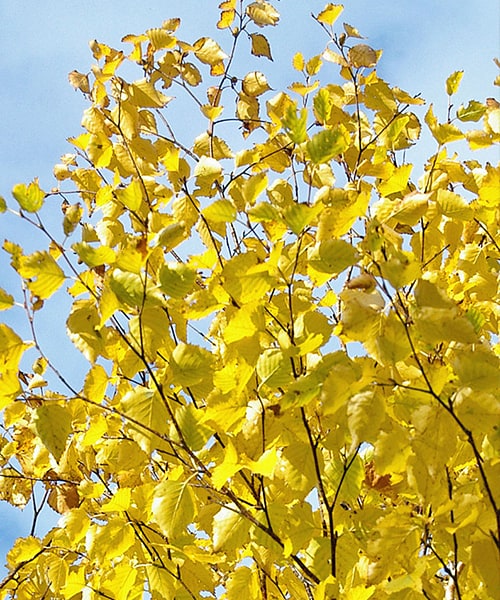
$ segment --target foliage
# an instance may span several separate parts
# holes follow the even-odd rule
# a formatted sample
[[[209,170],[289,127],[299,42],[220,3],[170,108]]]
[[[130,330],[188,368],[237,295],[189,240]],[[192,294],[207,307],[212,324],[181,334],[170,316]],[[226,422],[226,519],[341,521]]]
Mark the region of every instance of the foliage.
[[[0,309],[24,310],[34,338],[26,343],[8,324],[0,324],[1,498],[22,509],[30,500],[36,481],[61,519],[44,537],[19,538],[7,556],[9,574],[0,586],[0,598],[142,598],[145,591],[156,599],[221,598],[367,599],[372,598],[491,598],[499,588],[499,428],[498,263],[499,169],[475,160],[461,161],[448,146],[465,139],[474,151],[500,141],[498,102],[473,100],[452,114],[451,97],[457,93],[462,73],[453,73],[445,84],[451,109],[442,123],[429,105],[424,120],[437,145],[420,178],[414,180],[406,152],[420,140],[422,99],[382,81],[375,69],[381,55],[348,23],[336,34],[342,6],[330,4],[314,18],[327,37],[325,53],[305,59],[298,51],[292,61],[298,80],[277,94],[260,70],[239,73],[234,65],[275,59],[264,28],[278,25],[278,10],[267,1],[226,0],[220,4],[219,28],[229,48],[206,36],[191,43],[178,38],[178,18],[140,35],[126,35],[127,53],[93,41],[94,64],[89,74],[70,73],[70,81],[90,102],[81,120],[85,132],[70,140],[74,149],[53,169],[58,186],[46,193],[36,181],[13,188],[18,216],[45,234],[48,245],[28,255],[17,240],[3,242],[20,281],[20,289],[0,290]],[[71,300],[66,333],[89,365],[80,389],[45,351],[36,334],[44,309],[66,290]],[[43,219],[61,202],[61,227],[52,232]],[[185,121],[200,122],[200,134],[191,141]],[[129,82],[120,73],[135,67],[140,77]]]

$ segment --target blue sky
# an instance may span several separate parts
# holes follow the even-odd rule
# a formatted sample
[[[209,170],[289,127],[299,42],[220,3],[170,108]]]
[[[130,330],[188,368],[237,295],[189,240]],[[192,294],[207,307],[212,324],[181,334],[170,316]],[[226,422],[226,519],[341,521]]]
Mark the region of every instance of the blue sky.
[[[79,134],[81,114],[86,105],[80,94],[75,92],[68,83],[67,74],[74,69],[87,72],[93,60],[87,43],[93,38],[118,48],[122,36],[160,25],[164,19],[178,15],[184,21],[178,36],[187,41],[206,35],[228,40],[215,30],[218,0],[146,0],[140,3],[135,0],[86,0],[79,2],[63,0],[0,0],[0,105],[2,117],[0,121],[0,193],[10,202],[10,190],[17,182],[28,182],[38,175],[42,187],[53,187],[52,168],[62,154],[71,150],[65,138]],[[444,85],[446,77],[456,70],[465,70],[456,104],[466,103],[471,99],[482,101],[487,97],[500,95],[492,83],[498,71],[492,59],[499,54],[499,10],[497,0],[397,0],[346,0],[339,24],[345,21],[359,29],[371,46],[385,50],[377,72],[389,82],[433,102],[440,119],[445,120],[447,103]],[[291,58],[298,49],[307,57],[320,53],[327,41],[320,29],[309,17],[311,12],[317,14],[326,3],[322,0],[281,0],[274,3],[282,15],[281,25],[275,29],[268,28],[262,31],[270,40],[275,61],[272,65],[262,58],[256,65],[268,74],[269,85],[278,90],[289,84],[295,76],[291,68]],[[13,510],[4,502],[0,502],[0,568],[5,553],[15,537],[29,533],[32,515],[29,508],[22,513]],[[0,244],[7,237],[27,247],[31,239],[30,232],[4,214],[0,219]],[[42,335],[53,348],[55,343],[64,343],[64,319],[60,319],[60,306],[48,307],[53,319],[42,328]],[[7,261],[0,251],[0,287],[7,288],[14,279]],[[22,321],[22,313],[0,314],[0,320],[7,320],[28,338],[29,333]],[[436,148],[429,136],[424,143],[424,154],[431,155]],[[41,518],[38,533],[55,519],[45,513]],[[498,151],[489,151],[488,160],[498,161]],[[76,362],[69,368],[79,370]]]

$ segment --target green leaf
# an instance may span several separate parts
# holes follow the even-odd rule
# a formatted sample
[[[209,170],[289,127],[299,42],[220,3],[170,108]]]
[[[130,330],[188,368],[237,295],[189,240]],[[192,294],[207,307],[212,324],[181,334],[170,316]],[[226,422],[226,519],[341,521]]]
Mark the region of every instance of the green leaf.
[[[183,298],[192,291],[194,285],[197,277],[197,271],[182,263],[174,263],[172,262],[165,265],[161,268],[159,277],[161,285],[161,290],[167,295],[178,299]]]
[[[195,408],[193,404],[188,404],[179,408],[176,412],[176,419],[182,432],[184,440],[187,442],[188,446],[196,452],[203,448],[212,434],[212,430],[208,427],[202,424],[203,412]]]
[[[212,363],[212,356],[206,349],[190,344],[180,343],[174,349],[171,356],[172,360],[171,367],[173,371],[176,384],[184,386],[191,386],[201,382],[210,374]]]
[[[306,148],[311,160],[315,164],[319,164],[328,162],[332,159],[341,155],[347,148],[350,141],[349,134],[343,129],[338,128],[334,130],[327,129],[313,136],[306,146]]]
[[[283,216],[286,223],[295,234],[298,235],[308,226],[323,209],[323,206],[319,203],[313,206],[303,203],[295,203],[283,210]]]
[[[318,243],[308,251],[309,266],[322,273],[327,273],[331,275],[337,274],[356,263],[358,259],[358,254],[356,250],[352,245],[345,241],[340,239],[330,239]]]
[[[22,183],[15,185],[12,190],[12,194],[15,199],[23,210],[34,213],[38,211],[42,207],[46,193],[42,190],[40,188],[36,179],[27,186]]]
[[[307,137],[307,119],[308,113],[306,108],[301,108],[299,115],[298,115],[295,107],[291,105],[287,108],[287,112],[282,121],[284,127],[289,137],[294,143],[299,144],[305,141]]]
[[[145,292],[145,288],[144,283],[140,276],[134,273],[126,272],[119,269],[114,269],[109,278],[109,286],[118,299],[120,301],[132,307],[139,306],[143,303]]]
[[[67,444],[68,437],[71,431],[71,417],[69,411],[61,405],[46,402],[36,410],[34,421],[36,431],[42,442],[53,456],[59,462]]]

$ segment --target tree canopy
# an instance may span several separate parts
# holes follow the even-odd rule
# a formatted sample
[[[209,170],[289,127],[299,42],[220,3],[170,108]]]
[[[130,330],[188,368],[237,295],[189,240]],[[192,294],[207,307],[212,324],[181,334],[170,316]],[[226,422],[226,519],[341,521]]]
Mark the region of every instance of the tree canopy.
[[[20,285],[0,291],[0,309],[23,313],[33,336],[27,342],[8,324],[0,322],[0,498],[22,509],[40,486],[60,521],[44,535],[19,538],[7,555],[8,574],[0,585],[0,598],[112,599],[226,599],[365,600],[371,598],[492,599],[500,588],[499,331],[499,168],[475,159],[461,160],[452,145],[462,140],[478,153],[500,141],[500,104],[491,98],[452,107],[463,73],[453,72],[444,84],[450,108],[442,118],[421,97],[387,83],[376,72],[382,51],[372,48],[355,27],[339,20],[344,7],[332,3],[312,17],[325,40],[325,51],[316,56],[293,55],[294,82],[277,92],[264,73],[266,61],[281,60],[265,32],[279,23],[278,6],[264,0],[227,0],[220,3],[219,39],[183,40],[180,19],[172,18],[140,35],[125,35],[122,50],[92,41],[93,65],[88,73],[71,72],[69,81],[89,101],[82,120],[84,132],[69,139],[73,149],[54,168],[55,188],[43,191],[37,179],[14,186],[11,206],[0,197],[0,210],[15,214],[44,236],[38,250],[26,253],[26,240],[13,238],[2,242]],[[48,355],[37,333],[48,305],[69,297],[66,333],[88,365],[77,387],[57,355]],[[430,130],[436,146],[420,174],[408,160],[424,126]],[[187,131],[200,124],[194,140]]]

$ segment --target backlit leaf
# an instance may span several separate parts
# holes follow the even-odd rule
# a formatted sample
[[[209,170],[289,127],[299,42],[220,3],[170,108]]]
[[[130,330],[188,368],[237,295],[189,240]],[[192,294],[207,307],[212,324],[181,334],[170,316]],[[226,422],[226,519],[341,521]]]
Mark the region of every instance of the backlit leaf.
[[[170,538],[174,538],[182,533],[190,522],[194,520],[196,509],[193,501],[193,497],[190,484],[186,481],[169,481],[167,480],[157,485],[155,490],[154,497],[151,509],[155,519],[164,534]]]
[[[34,421],[37,433],[45,446],[58,462],[59,461],[65,449],[71,429],[71,417],[67,409],[60,405],[53,403],[45,403],[36,410]]]
[[[471,100],[467,106],[461,106],[457,111],[457,117],[462,121],[472,121],[477,122],[482,118],[486,111],[485,105],[477,101]]]
[[[337,5],[330,3],[315,17],[320,22],[329,25],[333,25],[344,9],[343,5]]]
[[[319,164],[327,162],[340,155],[347,149],[350,139],[348,133],[340,129],[327,129],[315,134],[307,144],[306,147],[312,162],[315,164]]]
[[[27,186],[21,183],[14,186],[12,190],[12,195],[19,204],[22,209],[32,213],[37,212],[42,206],[46,195],[44,191],[40,189],[37,181],[35,180]]]
[[[66,278],[64,273],[52,256],[47,251],[41,251],[21,258],[19,271],[20,275],[28,280],[28,286],[32,293],[42,299],[48,299],[63,284]]]
[[[462,78],[464,73],[463,71],[456,71],[449,76],[446,81],[446,91],[449,96],[453,95],[457,92]]]
[[[0,310],[5,310],[13,306],[14,302],[14,297],[4,290],[5,289],[0,288]]]
[[[348,56],[350,62],[353,66],[357,68],[364,67],[373,67],[377,63],[379,56],[377,52],[372,48],[365,44],[357,44],[349,49]]]

